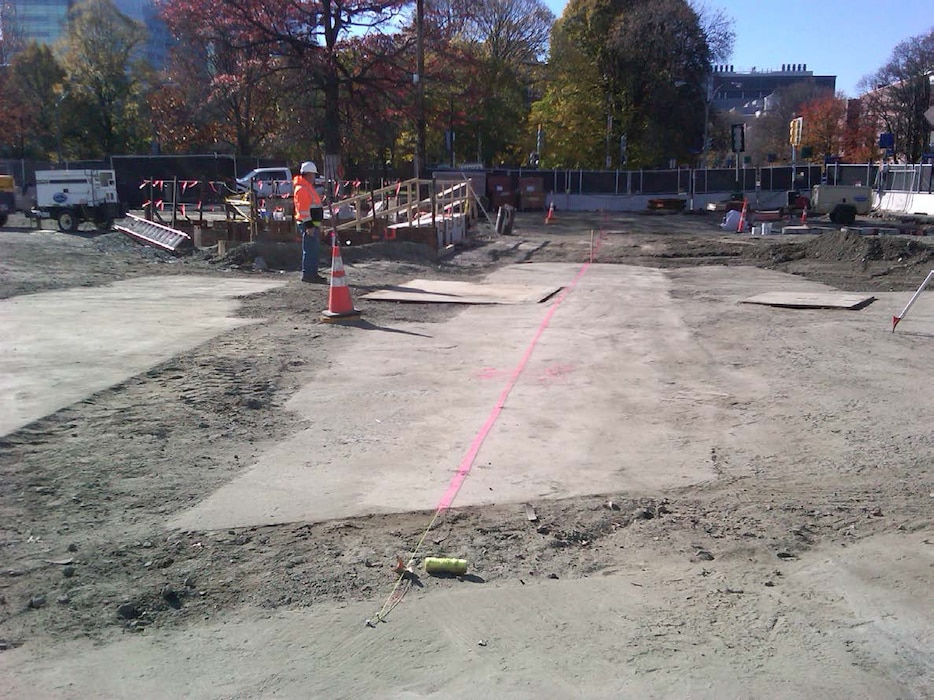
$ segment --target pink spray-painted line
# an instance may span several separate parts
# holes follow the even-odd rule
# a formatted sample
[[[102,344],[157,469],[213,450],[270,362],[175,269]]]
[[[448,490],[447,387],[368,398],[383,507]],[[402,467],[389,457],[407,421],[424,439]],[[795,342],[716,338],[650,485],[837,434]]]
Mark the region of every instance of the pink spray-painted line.
[[[591,264],[586,262],[570,283],[557,298],[546,314],[522,357],[512,373],[496,403],[468,449],[437,508],[439,512],[445,510],[451,506],[468,474],[483,444],[496,422],[511,392],[528,362],[540,339],[558,308],[567,296],[576,286]]]

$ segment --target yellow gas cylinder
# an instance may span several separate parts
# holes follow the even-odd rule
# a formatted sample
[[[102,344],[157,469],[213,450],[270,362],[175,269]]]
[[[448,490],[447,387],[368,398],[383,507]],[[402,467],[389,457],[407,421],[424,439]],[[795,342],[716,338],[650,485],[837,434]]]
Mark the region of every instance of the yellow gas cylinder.
[[[426,557],[424,561],[424,568],[427,573],[434,574],[464,575],[467,571],[468,563],[466,559],[449,558],[441,557]]]

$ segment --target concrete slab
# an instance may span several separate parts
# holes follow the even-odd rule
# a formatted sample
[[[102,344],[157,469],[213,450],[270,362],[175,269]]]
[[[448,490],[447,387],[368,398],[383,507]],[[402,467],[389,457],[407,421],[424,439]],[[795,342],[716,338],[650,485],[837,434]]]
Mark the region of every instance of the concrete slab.
[[[749,422],[733,392],[764,383],[743,369],[722,366],[687,324],[694,311],[673,293],[673,272],[641,267],[591,264],[573,288],[544,304],[470,306],[444,324],[410,323],[383,334],[360,329],[329,357],[329,367],[296,394],[285,407],[307,418],[312,425],[259,457],[250,469],[191,509],[170,520],[170,528],[202,530],[435,509],[470,451],[477,451],[454,506],[516,502],[606,492],[648,493],[715,478],[711,444],[729,445],[736,430]],[[725,289],[715,306],[726,316],[738,301],[764,285],[812,290],[821,288],[796,277],[752,269],[705,269],[704,290]],[[545,263],[505,267],[489,276],[490,283],[569,286],[575,281],[580,265]],[[760,449],[781,451],[786,437],[779,431],[754,436]],[[490,414],[516,376],[498,417]],[[494,423],[479,446],[478,437],[490,420]]]
[[[781,232],[786,235],[797,234],[819,234],[827,231],[831,231],[835,229],[825,227],[802,225],[796,225],[794,226],[788,226],[782,227]]]
[[[875,296],[853,293],[827,291],[821,292],[786,292],[778,291],[760,294],[750,298],[744,299],[742,303],[757,304],[789,308],[835,308],[853,310],[861,309],[875,300]]]
[[[365,295],[363,299],[378,300],[441,303],[494,304],[539,303],[552,296],[560,290],[559,286],[549,285],[481,284],[452,280],[434,280],[414,279],[402,285],[389,287]]]
[[[160,276],[121,281],[103,287],[79,288],[14,297],[0,302],[0,326],[4,331],[0,339],[0,435],[8,434],[40,418],[117,383],[232,328],[256,321],[232,316],[239,304],[236,297],[263,292],[284,284],[279,281],[193,276]]]

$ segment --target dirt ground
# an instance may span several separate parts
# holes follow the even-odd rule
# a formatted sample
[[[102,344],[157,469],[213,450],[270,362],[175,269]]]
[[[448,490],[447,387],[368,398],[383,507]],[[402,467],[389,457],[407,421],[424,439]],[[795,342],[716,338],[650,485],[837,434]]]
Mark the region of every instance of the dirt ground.
[[[29,647],[39,653],[79,639],[102,644],[132,633],[187,629],[244,611],[297,610],[322,603],[351,604],[380,602],[393,581],[392,564],[418,540],[430,514],[419,512],[214,532],[165,532],[165,521],[239,475],[259,452],[307,424],[282,407],[313,373],[334,335],[319,325],[318,311],[326,307],[327,287],[300,284],[296,270],[255,270],[256,250],[246,245],[221,260],[210,249],[179,257],[138,245],[119,233],[70,235],[34,230],[15,218],[0,233],[0,298],[148,275],[273,275],[289,281],[281,288],[243,300],[242,315],[265,320],[233,331],[0,439],[0,652]],[[515,506],[454,509],[444,514],[428,537],[436,544],[484,561],[481,581],[486,586],[545,579],[574,580],[612,572],[634,561],[689,560],[723,599],[741,599],[744,586],[783,587],[791,567],[813,550],[831,551],[899,534],[915,536],[911,544],[934,552],[934,442],[929,401],[911,426],[866,428],[874,443],[860,442],[857,418],[846,425],[854,445],[820,463],[775,465],[770,476],[751,472],[714,453],[710,458],[719,476],[713,482],[645,497],[619,492],[535,503],[536,522],[515,517]],[[591,256],[591,240],[599,240],[596,261],[676,270],[708,265],[754,266],[795,275],[851,292],[913,292],[934,265],[934,238],[923,236],[865,236],[843,230],[816,235],[755,237],[721,232],[713,215],[560,213],[547,227],[539,214],[519,214],[513,235],[499,236],[479,225],[471,243],[437,257],[415,244],[382,244],[343,249],[353,296],[415,277],[477,280],[497,266],[526,262],[586,262]],[[443,321],[459,312],[455,304],[367,304],[366,322]],[[910,697],[934,697],[934,637],[895,684]],[[668,610],[670,623],[717,630],[716,616],[705,618],[682,596],[679,608]],[[838,440],[835,421],[814,417],[812,428]],[[869,670],[877,660],[854,653],[851,663]],[[934,569],[922,567],[917,581],[934,585]],[[440,580],[435,591],[458,587],[459,580]],[[864,395],[853,411],[866,409]],[[875,470],[884,461],[886,479]],[[930,375],[917,378],[930,387]]]

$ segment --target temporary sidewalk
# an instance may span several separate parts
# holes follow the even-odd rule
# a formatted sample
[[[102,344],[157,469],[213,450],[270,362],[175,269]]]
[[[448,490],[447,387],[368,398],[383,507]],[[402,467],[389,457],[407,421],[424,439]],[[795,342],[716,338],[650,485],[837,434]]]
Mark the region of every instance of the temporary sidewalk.
[[[710,436],[722,434],[723,426],[743,424],[740,405],[728,392],[749,382],[740,370],[735,377],[690,333],[687,302],[672,296],[671,272],[644,267],[594,264],[583,272],[578,264],[536,263],[504,267],[485,279],[491,285],[561,286],[564,291],[542,303],[467,305],[445,323],[393,323],[392,332],[376,333],[363,329],[345,334],[322,368],[284,407],[307,420],[308,428],[283,439],[256,459],[247,470],[198,504],[169,520],[169,528],[209,530],[434,509],[452,490],[458,475],[468,473],[453,502],[456,507],[610,492],[624,487],[628,492],[650,491],[711,479]],[[764,289],[811,292],[829,289],[786,274],[743,268],[709,268],[693,274],[710,276],[703,288],[724,290],[716,306],[723,315],[752,317],[767,328],[777,310],[738,303]],[[889,320],[880,306],[883,329]],[[762,449],[784,449],[779,443]]]
[[[240,303],[236,297],[263,292],[284,284],[280,281],[194,276],[157,276],[121,281],[100,287],[83,287],[14,297],[0,301],[0,326],[5,330],[0,337],[0,435],[4,435],[198,345],[227,330],[253,322],[233,315]]]

